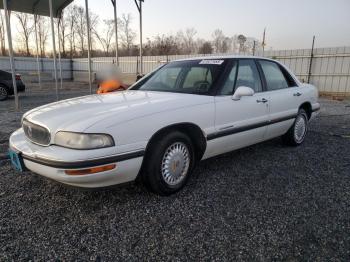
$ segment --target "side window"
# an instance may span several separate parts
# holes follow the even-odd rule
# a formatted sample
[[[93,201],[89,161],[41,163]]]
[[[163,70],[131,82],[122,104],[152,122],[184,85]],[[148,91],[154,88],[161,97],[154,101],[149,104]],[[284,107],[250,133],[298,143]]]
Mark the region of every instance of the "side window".
[[[262,91],[262,87],[260,77],[255,63],[254,60],[246,59],[241,59],[243,60],[239,60],[239,64],[238,71],[237,79],[235,87],[235,89],[241,86],[245,86],[250,87],[256,92],[260,92]]]
[[[263,60],[262,60],[258,62],[260,63],[260,64],[266,80],[267,90],[270,91],[277,90],[289,87],[289,85],[283,73],[278,65],[274,62]]]
[[[186,76],[183,84],[183,88],[200,88],[203,90],[209,90],[210,87],[212,83],[212,75],[210,69],[205,67],[192,67]]]
[[[238,63],[236,62],[235,61],[228,76],[220,92],[220,95],[232,95],[233,93],[234,86],[236,78],[237,73],[237,69]]]

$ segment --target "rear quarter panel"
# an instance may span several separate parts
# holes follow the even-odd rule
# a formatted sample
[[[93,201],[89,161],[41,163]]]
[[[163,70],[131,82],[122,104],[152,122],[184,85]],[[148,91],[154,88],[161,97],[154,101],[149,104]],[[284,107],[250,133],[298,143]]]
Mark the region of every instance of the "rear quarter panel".
[[[309,102],[312,104],[318,103],[318,96],[319,98],[318,90],[316,87],[310,84],[301,84],[300,88],[304,95],[303,100],[304,98],[304,102]]]

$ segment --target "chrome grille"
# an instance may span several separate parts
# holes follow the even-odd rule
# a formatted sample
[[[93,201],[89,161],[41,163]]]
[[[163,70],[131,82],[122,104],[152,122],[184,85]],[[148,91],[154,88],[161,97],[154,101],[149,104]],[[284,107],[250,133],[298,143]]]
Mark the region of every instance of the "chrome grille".
[[[24,132],[28,139],[35,143],[42,145],[49,145],[50,141],[50,132],[46,128],[39,125],[33,123],[25,119],[24,119],[22,123],[22,125]]]

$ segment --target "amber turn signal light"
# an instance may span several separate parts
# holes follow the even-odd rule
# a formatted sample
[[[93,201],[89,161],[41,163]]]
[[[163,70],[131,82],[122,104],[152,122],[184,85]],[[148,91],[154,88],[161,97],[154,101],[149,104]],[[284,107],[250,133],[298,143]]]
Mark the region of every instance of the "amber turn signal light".
[[[68,175],[72,175],[76,176],[93,174],[107,171],[112,170],[116,168],[116,164],[110,164],[108,165],[102,166],[89,168],[85,169],[67,170],[65,170],[65,173]]]

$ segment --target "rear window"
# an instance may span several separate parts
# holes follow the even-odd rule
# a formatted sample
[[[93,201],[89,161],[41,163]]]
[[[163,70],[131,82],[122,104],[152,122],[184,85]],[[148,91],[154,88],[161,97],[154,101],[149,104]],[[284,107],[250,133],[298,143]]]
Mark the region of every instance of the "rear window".
[[[276,63],[271,61],[261,60],[259,62],[263,71],[265,77],[267,88],[269,91],[282,89],[287,88],[292,86],[296,86],[296,83],[286,70]]]

